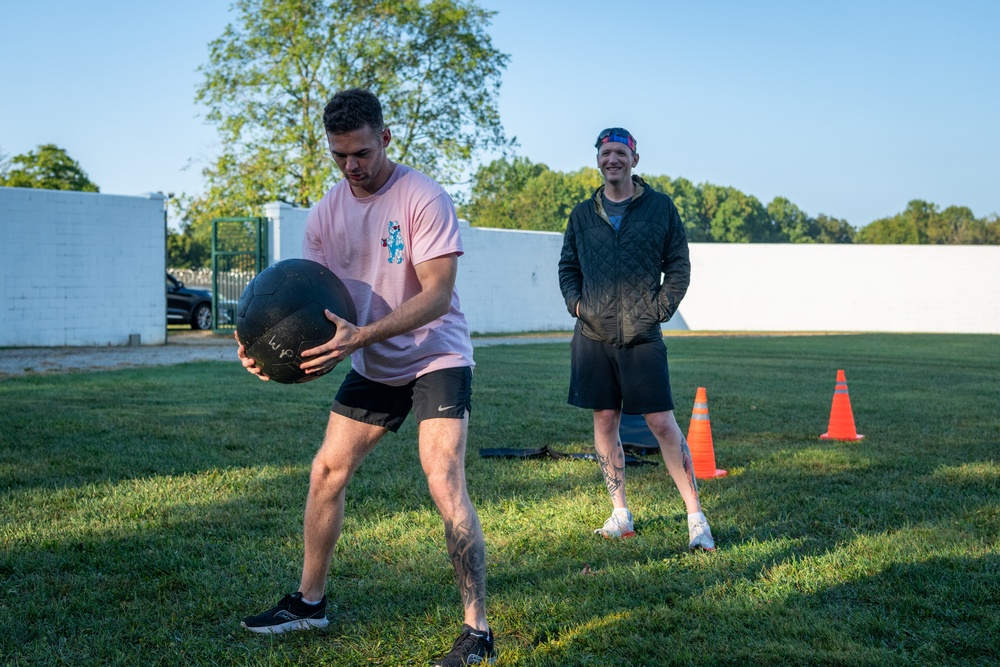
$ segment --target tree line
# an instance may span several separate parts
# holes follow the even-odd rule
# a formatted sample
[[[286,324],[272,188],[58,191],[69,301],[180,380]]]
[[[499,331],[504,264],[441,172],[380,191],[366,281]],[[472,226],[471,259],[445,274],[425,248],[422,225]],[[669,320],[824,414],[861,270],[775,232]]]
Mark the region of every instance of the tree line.
[[[856,229],[845,220],[823,214],[811,216],[785,197],[776,197],[767,204],[735,188],[705,183],[697,185],[682,177],[642,176],[647,185],[672,197],[691,242],[761,243],[822,243],[1000,245],[1000,216],[994,213],[978,219],[968,207],[954,206],[943,208],[922,200],[912,200],[902,212]],[[476,169],[466,201],[458,206],[459,215],[478,227],[564,232],[572,207],[592,196],[603,180],[598,169],[589,167],[570,172],[558,172],[522,157],[500,158]],[[47,143],[28,153],[8,158],[0,152],[0,186],[100,192],[99,188],[66,150]],[[169,231],[167,240],[168,264],[178,268],[199,268],[211,263],[211,230],[206,217],[203,224],[188,224],[179,232]],[[237,210],[233,215],[252,215],[260,210]],[[261,204],[275,199],[261,196]]]
[[[98,186],[92,182],[76,160],[71,158],[65,150],[53,144],[43,144],[33,151],[10,158],[0,150],[0,186],[93,192],[99,192]]]
[[[995,214],[977,219],[968,207],[951,206],[941,210],[937,205],[920,200],[912,200],[905,210],[894,216],[877,220],[858,229],[842,219],[824,214],[811,216],[785,197],[776,197],[765,205],[758,199],[735,188],[707,183],[696,185],[682,177],[643,175],[644,181],[655,190],[668,194],[672,198],[685,225],[689,242],[707,242],[921,244],[1000,244],[1000,218]],[[592,195],[602,182],[600,171],[590,167],[571,172],[558,172],[522,157],[497,159],[479,168],[474,174],[467,203],[460,206],[459,213],[474,226],[564,232],[572,208]]]
[[[207,110],[206,120],[217,127],[221,150],[203,170],[204,192],[168,195],[167,205],[181,229],[167,236],[168,263],[181,269],[208,266],[211,256],[211,221],[217,217],[259,216],[264,204],[276,201],[310,208],[340,177],[330,156],[322,126],[322,107],[334,91],[352,87],[368,88],[381,98],[393,137],[388,156],[426,173],[446,186],[458,186],[463,173],[483,154],[505,155],[475,170],[468,192],[459,199],[459,213],[476,226],[562,232],[574,205],[588,198],[603,181],[597,168],[562,173],[512,154],[515,143],[504,134],[497,105],[502,75],[510,56],[494,48],[488,30],[494,12],[478,6],[474,0],[234,0],[233,20],[211,44],[195,99]],[[692,242],[903,243],[1000,244],[1000,223],[996,214],[977,219],[968,208],[912,201],[903,212],[858,228],[829,214],[809,215],[783,196],[766,203],[735,188],[662,176],[643,176],[650,186],[672,196]],[[0,185],[98,192],[81,167],[59,147],[49,144],[10,160],[0,151]]]

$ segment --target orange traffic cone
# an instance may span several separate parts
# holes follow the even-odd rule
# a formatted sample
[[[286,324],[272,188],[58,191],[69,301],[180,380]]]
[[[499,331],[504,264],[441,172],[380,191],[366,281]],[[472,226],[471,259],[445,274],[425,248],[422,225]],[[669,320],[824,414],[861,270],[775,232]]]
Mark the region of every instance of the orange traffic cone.
[[[726,470],[717,469],[714,452],[707,400],[707,394],[705,387],[698,387],[687,438],[692,458],[696,479],[707,479],[724,476],[728,474]]]
[[[838,370],[829,423],[828,432],[821,435],[821,439],[829,439],[841,441],[848,441],[861,440],[864,436],[857,433],[854,420],[844,370]]]

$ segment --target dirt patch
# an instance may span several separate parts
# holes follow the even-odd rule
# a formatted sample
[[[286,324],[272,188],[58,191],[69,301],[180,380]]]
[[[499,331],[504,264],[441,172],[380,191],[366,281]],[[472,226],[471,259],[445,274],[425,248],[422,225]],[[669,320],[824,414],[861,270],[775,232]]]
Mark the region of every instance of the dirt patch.
[[[176,364],[193,361],[228,361],[237,363],[235,342],[229,341],[226,345],[206,342],[182,344],[171,342],[166,345],[153,346],[91,347],[45,347],[0,349],[0,377],[46,373],[82,372],[123,368]]]
[[[232,336],[217,334],[208,331],[170,330],[165,345],[151,346],[89,347],[44,347],[0,349],[0,378],[30,374],[80,372],[173,364],[197,361],[221,361],[237,363],[236,344]],[[474,347],[570,342],[571,335],[565,332],[553,333],[538,333],[504,336],[476,337],[472,339]],[[705,336],[734,337],[796,336],[805,335],[830,335],[823,332],[676,332],[670,331],[665,337]]]
[[[0,378],[30,374],[81,372],[176,364],[197,361],[221,361],[237,363],[236,342],[231,335],[220,335],[202,331],[169,331],[166,345],[146,346],[0,348]],[[472,339],[475,347],[506,344],[524,344],[546,342],[569,342],[569,336],[561,334],[555,336],[495,337]]]

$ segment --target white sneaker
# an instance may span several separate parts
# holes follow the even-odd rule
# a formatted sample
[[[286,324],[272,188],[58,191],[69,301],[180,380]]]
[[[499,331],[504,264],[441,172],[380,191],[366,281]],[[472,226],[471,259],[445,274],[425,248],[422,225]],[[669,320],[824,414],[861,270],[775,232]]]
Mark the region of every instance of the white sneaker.
[[[689,523],[689,550],[693,550],[715,551],[715,543],[709,525],[706,520]]]
[[[593,532],[609,539],[616,538],[626,539],[635,536],[633,518],[630,511],[626,509],[615,509],[611,516],[605,522],[602,528],[596,530]]]

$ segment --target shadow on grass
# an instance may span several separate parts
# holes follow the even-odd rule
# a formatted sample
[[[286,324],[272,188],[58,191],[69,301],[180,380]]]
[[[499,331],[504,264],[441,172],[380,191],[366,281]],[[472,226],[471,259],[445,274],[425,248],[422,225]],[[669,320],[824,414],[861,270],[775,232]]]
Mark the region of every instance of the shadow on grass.
[[[559,609],[561,620],[544,620],[535,627],[519,665],[597,665],[615,655],[629,664],[645,665],[666,664],[724,665],[774,664],[793,665],[860,665],[995,664],[1000,654],[993,639],[1000,628],[992,595],[1000,561],[995,554],[977,557],[965,556],[934,558],[919,563],[891,564],[879,572],[808,592],[791,589],[764,599],[743,596],[721,577],[697,591],[680,590],[667,573],[661,573],[663,580],[660,596],[652,586],[622,586],[620,582],[581,582],[578,588],[585,591],[575,600],[580,611]]]
[[[0,569],[7,584],[32,593],[18,605],[17,633],[4,633],[4,655],[55,656],[76,663],[130,662],[155,654],[161,664],[227,660],[267,653],[266,665],[335,658],[331,664],[359,664],[398,645],[402,662],[425,660],[440,652],[459,621],[459,601],[444,551],[439,519],[429,506],[403,499],[392,514],[377,514],[359,493],[353,494],[345,535],[331,572],[332,626],[328,632],[277,638],[250,636],[237,627],[239,618],[269,605],[297,583],[301,550],[298,528],[302,502],[287,491],[303,484],[300,474],[282,473],[240,481],[234,498],[225,502],[161,507],[139,520],[134,533],[118,529],[13,546]],[[774,586],[775,572],[827,554],[790,539],[771,538],[755,544],[728,544],[716,555],[683,555],[675,548],[664,549],[657,520],[645,522],[638,538],[625,542],[603,541],[565,524],[550,533],[537,532],[517,544],[508,535],[490,548],[490,605],[503,647],[523,665],[583,665],[617,656],[642,665],[644,656],[663,655],[694,664],[722,664],[759,658],[799,664],[920,664],[922,658],[954,654],[978,659],[993,650],[986,638],[996,626],[966,627],[996,610],[988,595],[997,574],[997,556],[929,559],[926,563],[891,565],[878,574],[805,593],[795,591],[805,580]],[[413,643],[422,626],[435,626],[424,647]],[[971,612],[955,610],[954,602],[963,600]],[[494,533],[496,517],[487,520],[488,536]],[[927,603],[940,609],[923,616]],[[10,616],[1,625],[16,627]]]
[[[231,499],[213,503],[164,502],[135,519],[134,528],[73,526],[60,537],[16,544],[3,551],[0,572],[7,586],[31,593],[0,610],[1,654],[25,664],[61,661],[73,664],[221,662],[255,657],[254,665],[322,661],[331,664],[364,664],[374,655],[387,654],[401,662],[426,661],[443,650],[460,621],[460,603],[445,553],[439,518],[430,507],[403,501],[395,514],[359,516],[357,497],[331,572],[332,627],[326,632],[272,638],[250,635],[238,628],[239,617],[261,610],[297,584],[301,551],[297,520],[302,503],[286,491],[302,484],[299,474],[278,473],[233,479]],[[934,557],[918,562],[898,562],[886,556],[876,572],[827,571],[822,561],[807,567],[809,551],[793,538],[727,545],[717,554],[686,555],[663,547],[657,520],[651,520],[637,539],[622,542],[599,540],[565,523],[490,547],[489,586],[493,622],[513,665],[585,665],[616,657],[632,664],[663,664],[648,656],[669,656],[669,662],[709,664],[768,661],[784,664],[937,664],[959,658],[983,665],[996,656],[997,606],[994,596],[1000,565],[997,555]],[[881,543],[858,537],[811,554],[841,565],[852,562],[849,551],[893,548],[893,535]],[[488,536],[503,513],[487,520]]]
[[[709,393],[718,462],[731,476],[701,484],[701,495],[721,548],[714,555],[687,555],[683,506],[663,467],[626,472],[639,537],[625,542],[600,541],[589,533],[606,517],[608,502],[596,464],[582,461],[490,461],[474,455],[479,446],[582,450],[592,439],[589,415],[563,405],[567,350],[480,351],[467,467],[471,492],[487,534],[490,611],[509,665],[636,664],[923,664],[949,661],[988,665],[995,656],[998,517],[997,426],[990,361],[981,370],[934,361],[939,386],[969,390],[960,397],[913,391],[924,371],[906,373],[891,349],[874,340],[868,381],[849,380],[866,440],[859,444],[817,442],[829,409],[832,375],[812,384],[774,362],[755,372],[757,344],[712,343],[710,353],[689,356],[677,342],[677,397],[707,377],[718,383]],[[0,420],[4,544],[0,552],[0,655],[14,664],[390,664],[424,662],[448,647],[460,625],[459,598],[444,549],[443,530],[419,466],[412,420],[376,448],[349,488],[345,532],[331,569],[332,630],[274,638],[251,636],[238,628],[239,617],[260,611],[297,586],[301,563],[301,522],[308,472],[337,382],[331,378],[295,387],[265,386],[226,364],[207,364],[6,381],[0,389],[8,406]],[[785,359],[812,372],[830,365],[830,348],[803,360],[790,348]],[[734,380],[733,363],[748,356],[745,376]],[[776,397],[769,387],[778,380],[786,390]]]
[[[17,407],[0,414],[0,437],[5,445],[0,451],[0,484],[10,492],[73,487],[160,475],[196,474],[208,470],[259,465],[298,465],[310,461],[322,437],[329,406],[340,380],[333,376],[302,385],[285,386],[253,380],[241,367],[219,362],[202,362],[174,366],[6,379],[0,386],[0,395],[6,404]],[[346,368],[330,374],[342,377]]]

